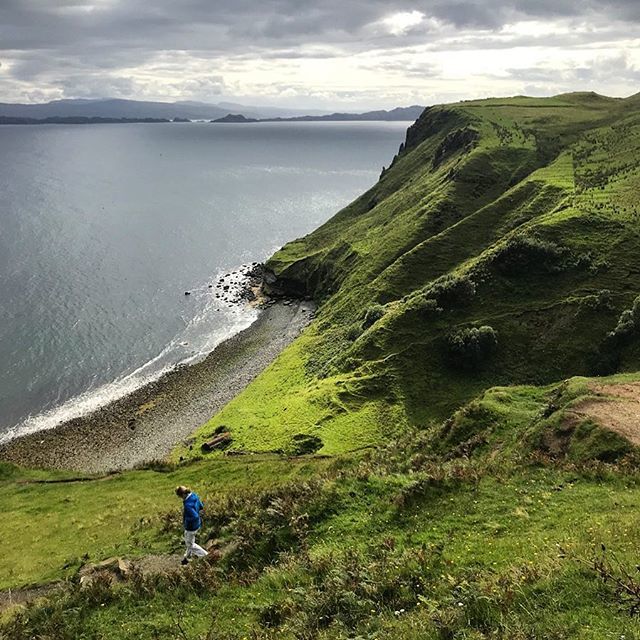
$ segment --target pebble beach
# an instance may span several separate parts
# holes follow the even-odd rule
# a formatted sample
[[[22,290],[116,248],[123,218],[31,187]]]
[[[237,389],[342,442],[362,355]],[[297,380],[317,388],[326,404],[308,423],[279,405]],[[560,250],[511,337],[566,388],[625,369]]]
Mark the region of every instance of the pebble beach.
[[[178,366],[154,381],[88,414],[61,424],[53,428],[20,436],[0,445],[0,460],[28,467],[73,470],[88,473],[102,473],[133,468],[155,460],[165,459],[177,444],[184,441],[240,392],[290,344],[310,321],[315,310],[312,301],[291,300],[267,303],[251,326],[223,342],[203,360],[194,364]]]

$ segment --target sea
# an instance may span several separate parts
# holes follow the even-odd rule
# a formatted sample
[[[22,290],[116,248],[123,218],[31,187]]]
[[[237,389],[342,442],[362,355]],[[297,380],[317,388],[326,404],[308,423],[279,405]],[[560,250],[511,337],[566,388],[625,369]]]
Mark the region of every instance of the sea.
[[[301,122],[291,123],[216,124],[200,123],[0,126],[0,443],[21,433],[45,429],[88,412],[156,378],[173,366],[200,360],[220,342],[250,325],[259,312],[245,305],[230,304],[214,295],[216,281],[245,264],[264,261],[285,243],[310,232],[376,182],[383,165],[388,165],[403,139],[409,122]]]

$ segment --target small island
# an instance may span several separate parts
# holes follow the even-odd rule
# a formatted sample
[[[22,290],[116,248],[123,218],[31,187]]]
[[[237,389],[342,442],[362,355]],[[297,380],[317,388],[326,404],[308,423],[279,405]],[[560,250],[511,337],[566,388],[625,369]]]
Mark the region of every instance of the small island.
[[[252,118],[248,118],[241,114],[233,114],[229,113],[226,116],[216,119],[209,121],[212,123],[247,123],[258,122],[258,119]]]

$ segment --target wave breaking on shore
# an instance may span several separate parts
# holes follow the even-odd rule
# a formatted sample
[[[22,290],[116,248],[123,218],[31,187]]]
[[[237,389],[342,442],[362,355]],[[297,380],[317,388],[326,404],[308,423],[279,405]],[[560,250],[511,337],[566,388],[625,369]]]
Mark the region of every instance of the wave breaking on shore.
[[[134,370],[108,383],[93,387],[59,405],[27,418],[0,434],[0,445],[22,436],[52,429],[64,423],[89,415],[155,381],[172,370],[199,362],[205,358],[222,343],[246,329],[254,323],[259,313],[255,291],[259,286],[262,275],[262,265],[251,263],[227,272],[220,271],[214,280],[215,284],[205,284],[185,292],[199,307],[191,319],[185,321],[185,326],[164,348],[161,352]]]

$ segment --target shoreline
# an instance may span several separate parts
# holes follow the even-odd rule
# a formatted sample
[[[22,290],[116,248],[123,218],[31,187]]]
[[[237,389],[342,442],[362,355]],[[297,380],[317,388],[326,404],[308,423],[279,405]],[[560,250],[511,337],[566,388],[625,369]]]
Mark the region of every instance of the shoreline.
[[[69,420],[49,429],[20,435],[0,445],[0,460],[27,467],[71,470],[89,473],[102,473],[133,468],[152,461],[166,458],[176,445],[187,440],[196,429],[206,422],[239,393],[292,342],[312,319],[315,306],[311,301],[294,301],[268,303],[260,312],[258,318],[247,328],[225,340],[202,360],[193,364],[178,366],[152,381],[88,414]]]

